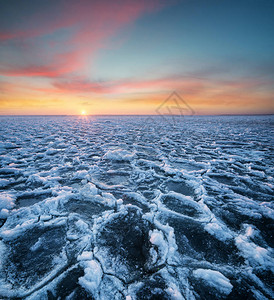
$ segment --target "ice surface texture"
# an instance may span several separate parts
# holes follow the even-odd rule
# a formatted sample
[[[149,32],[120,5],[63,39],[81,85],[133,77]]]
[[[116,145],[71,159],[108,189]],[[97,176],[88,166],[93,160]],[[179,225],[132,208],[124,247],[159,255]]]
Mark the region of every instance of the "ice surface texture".
[[[0,117],[0,152],[1,158],[0,181],[0,298],[51,299],[260,299],[274,299],[272,287],[274,267],[273,246],[273,223],[274,215],[273,192],[273,116],[178,117],[173,124],[174,118],[148,117]]]

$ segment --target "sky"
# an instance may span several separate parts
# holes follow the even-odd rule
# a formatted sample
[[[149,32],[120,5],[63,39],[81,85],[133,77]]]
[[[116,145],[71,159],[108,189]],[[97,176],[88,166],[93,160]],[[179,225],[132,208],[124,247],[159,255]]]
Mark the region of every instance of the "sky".
[[[205,1],[187,0],[123,0],[110,1],[76,0],[0,0],[0,115],[68,115],[89,114],[93,115],[110,114],[159,114],[159,109],[168,106],[167,98],[175,91],[185,114],[209,115],[220,114],[265,114],[274,113],[274,1],[268,0],[209,0]]]

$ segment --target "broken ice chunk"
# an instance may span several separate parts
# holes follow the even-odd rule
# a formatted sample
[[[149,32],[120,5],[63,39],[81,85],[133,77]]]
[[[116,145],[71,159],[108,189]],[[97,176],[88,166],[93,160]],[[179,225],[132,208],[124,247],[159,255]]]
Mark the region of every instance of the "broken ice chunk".
[[[193,270],[193,274],[197,279],[201,279],[204,281],[210,286],[214,288],[220,292],[221,293],[227,295],[231,293],[233,287],[228,278],[226,278],[223,274],[218,271],[216,271],[208,269],[198,269],[194,271]]]

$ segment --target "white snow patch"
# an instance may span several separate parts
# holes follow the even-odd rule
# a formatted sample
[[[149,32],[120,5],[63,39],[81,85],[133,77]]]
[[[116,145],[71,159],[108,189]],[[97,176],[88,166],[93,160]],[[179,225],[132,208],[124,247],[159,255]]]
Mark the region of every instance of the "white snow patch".
[[[0,186],[1,188],[4,187],[8,186],[10,182],[9,180],[5,179],[0,179]]]
[[[114,207],[116,205],[116,201],[117,202],[115,197],[110,193],[102,193],[103,200],[103,204],[110,207]]]
[[[102,277],[103,273],[101,268],[98,262],[94,260],[91,260],[87,261],[83,261],[81,262],[84,269],[85,274],[84,276],[79,278],[79,284],[89,292],[96,298],[99,289],[98,289],[101,282]]]
[[[35,174],[33,174],[29,176],[27,180],[28,183],[34,183],[45,184],[47,182],[46,178],[39,176],[41,175]]]
[[[157,226],[158,229],[161,230],[165,237],[167,241],[166,243],[167,247],[165,248],[163,243],[162,246],[161,253],[165,253],[166,249],[168,249],[168,253],[166,255],[164,254],[163,258],[167,257],[167,261],[170,263],[176,262],[177,259],[176,252],[178,248],[176,241],[174,232],[174,228],[168,225],[169,224],[164,225],[159,222],[158,220],[154,220],[154,225]],[[160,245],[160,238],[156,236],[155,238],[155,242],[157,241]]]
[[[0,212],[0,219],[6,219],[7,218],[9,214],[9,210],[3,208]]]
[[[39,249],[42,245],[42,238],[40,237],[36,243],[31,247],[30,246],[30,250],[34,252],[35,251]]]
[[[41,221],[47,221],[51,219],[53,217],[49,215],[41,215],[40,218]]]
[[[114,149],[116,150],[111,150],[107,151],[103,157],[105,159],[117,161],[130,161],[134,158],[135,154],[123,149]]]
[[[193,271],[193,275],[198,279],[201,279],[206,281],[208,285],[216,289],[221,293],[227,295],[231,293],[233,287],[228,278],[226,278],[223,274],[218,271],[216,271],[208,269],[198,269]]]
[[[82,254],[80,254],[77,258],[78,261],[92,260],[93,258],[93,253],[90,251],[83,251]]]
[[[6,193],[1,193],[0,196],[0,218],[6,218],[8,215],[8,210],[12,209],[15,206],[15,202],[16,198],[12,194]]]
[[[253,242],[249,240],[250,234],[252,236],[250,227],[248,227],[245,235],[240,235],[235,238],[235,242],[237,247],[241,252],[244,258],[246,258],[252,266],[257,265],[261,266],[265,269],[270,269],[274,272],[273,250],[264,248],[257,245]]]
[[[214,236],[219,240],[222,241],[226,241],[233,238],[233,236],[228,228],[214,217],[213,217],[210,223],[206,224],[205,227],[204,227],[207,232]]]
[[[166,256],[168,252],[168,247],[167,243],[164,238],[164,236],[162,232],[156,229],[152,231],[150,231],[150,240],[151,244],[157,246],[158,250],[161,255],[161,256],[166,257]]]
[[[153,248],[150,249],[150,253],[152,261],[152,264],[154,264],[158,262],[160,264],[165,262],[168,252],[168,245],[164,238],[164,236],[162,232],[156,229],[154,230],[149,232],[150,237],[150,241],[152,245],[156,246],[157,250],[156,252],[155,248]]]
[[[90,183],[85,184],[82,188],[81,187],[80,194],[84,197],[90,198],[88,197],[96,195],[98,194],[98,190],[94,184],[89,182]]]
[[[224,242],[234,237],[233,233],[226,225],[216,218],[209,208],[205,203],[203,199],[198,202],[201,208],[204,212],[204,214],[208,217],[206,217],[209,221],[204,227],[205,230],[210,234],[214,236],[219,240]]]
[[[88,171],[84,170],[79,170],[81,171],[77,171],[74,175],[74,179],[84,179],[89,178],[89,174]]]
[[[85,233],[89,231],[89,227],[88,224],[83,221],[83,220],[80,219],[76,222],[75,223],[76,227],[80,230],[78,231]]]
[[[167,294],[169,295],[172,300],[184,300],[184,298],[181,293],[177,286],[175,284],[171,283],[170,282],[170,286],[166,289]]]

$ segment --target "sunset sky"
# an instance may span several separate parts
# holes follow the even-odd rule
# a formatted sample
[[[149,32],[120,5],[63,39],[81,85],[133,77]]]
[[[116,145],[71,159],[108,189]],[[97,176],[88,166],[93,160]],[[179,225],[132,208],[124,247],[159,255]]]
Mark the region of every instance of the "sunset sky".
[[[83,110],[88,114],[156,114],[157,107],[175,90],[197,114],[247,114],[274,113],[274,1],[267,0],[185,1],[144,0],[136,1],[50,0],[0,0],[0,115],[10,115],[81,114]]]

